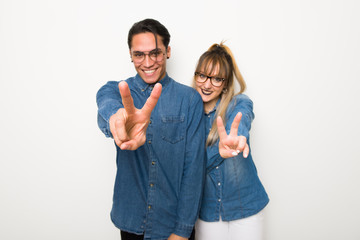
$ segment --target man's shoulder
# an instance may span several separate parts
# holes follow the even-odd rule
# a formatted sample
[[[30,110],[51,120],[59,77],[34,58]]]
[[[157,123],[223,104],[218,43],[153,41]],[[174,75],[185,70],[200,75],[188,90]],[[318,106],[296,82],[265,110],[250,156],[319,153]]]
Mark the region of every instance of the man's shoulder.
[[[133,77],[129,77],[129,78],[121,80],[110,80],[106,82],[103,86],[103,87],[107,87],[114,88],[118,89],[118,86],[120,82],[124,81],[128,84],[130,89],[132,90],[132,87],[134,83],[133,82],[135,81],[131,81],[135,78]]]
[[[185,93],[185,94],[194,95],[198,95],[200,96],[195,89],[182,83],[176,81],[172,79],[172,83],[174,84],[174,88]]]
[[[179,88],[188,89],[186,90],[194,89],[186,85],[175,80],[171,78],[172,81],[175,86]]]

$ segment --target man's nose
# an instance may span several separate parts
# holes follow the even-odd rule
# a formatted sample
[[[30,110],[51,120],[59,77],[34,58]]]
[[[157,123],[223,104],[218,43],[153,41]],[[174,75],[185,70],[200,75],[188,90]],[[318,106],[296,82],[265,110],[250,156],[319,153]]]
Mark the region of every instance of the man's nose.
[[[143,57],[145,57],[144,60],[143,65],[148,66],[152,66],[154,62],[150,57],[149,54],[147,54]]]

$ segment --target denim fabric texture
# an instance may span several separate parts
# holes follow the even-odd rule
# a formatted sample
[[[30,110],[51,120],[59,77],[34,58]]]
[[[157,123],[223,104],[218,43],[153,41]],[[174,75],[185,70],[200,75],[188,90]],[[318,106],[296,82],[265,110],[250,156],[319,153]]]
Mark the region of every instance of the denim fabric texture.
[[[225,159],[220,156],[217,143],[207,147],[207,172],[203,198],[200,213],[200,217],[203,221],[212,222],[219,221],[220,217],[224,221],[230,221],[251,216],[259,212],[268,204],[269,200],[268,196],[258,176],[256,168],[251,155],[251,149],[248,158],[243,158],[242,153],[234,157]],[[250,148],[249,133],[254,116],[253,109],[253,102],[244,93],[233,97],[227,109],[226,116],[226,130],[229,135],[232,122],[238,112],[242,112],[242,118],[238,130],[238,135],[242,135],[247,138],[247,142]],[[219,100],[215,108],[209,114],[205,114],[206,122],[206,131],[208,135],[215,117],[215,113]]]
[[[205,178],[206,159],[205,138],[205,124],[203,116],[203,103],[201,97],[194,89],[176,82],[167,75],[160,82],[162,86],[162,92],[156,106],[152,112],[150,122],[146,132],[146,143],[135,151],[121,150],[116,145],[116,154],[117,171],[114,189],[113,202],[111,213],[111,218],[114,224],[123,231],[138,234],[144,234],[146,239],[160,240],[168,238],[171,232],[184,237],[189,237],[192,231],[199,212],[203,185]],[[112,137],[109,127],[109,119],[118,109],[123,107],[118,87],[118,81],[110,81],[97,92],[98,116],[98,126],[107,137]],[[126,80],[129,86],[135,107],[142,108],[152,90],[153,86],[146,83],[137,75]]]

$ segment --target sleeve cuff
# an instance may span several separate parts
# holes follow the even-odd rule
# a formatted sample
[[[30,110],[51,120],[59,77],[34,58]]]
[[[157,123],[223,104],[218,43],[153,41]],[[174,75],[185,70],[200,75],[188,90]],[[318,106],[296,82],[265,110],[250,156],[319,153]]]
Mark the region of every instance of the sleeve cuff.
[[[194,228],[194,225],[191,225],[180,223],[177,222],[176,226],[173,233],[177,235],[182,237],[189,238]]]

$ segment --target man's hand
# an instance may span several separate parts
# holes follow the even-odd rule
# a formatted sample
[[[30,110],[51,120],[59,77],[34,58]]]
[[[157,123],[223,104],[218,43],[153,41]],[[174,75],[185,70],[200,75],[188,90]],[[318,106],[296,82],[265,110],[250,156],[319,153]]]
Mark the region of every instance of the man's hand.
[[[221,157],[226,158],[234,157],[235,156],[242,152],[243,152],[244,159],[245,157],[246,159],[249,153],[249,147],[246,140],[247,140],[246,137],[237,135],[239,125],[241,120],[242,114],[240,111],[235,117],[232,124],[231,125],[230,133],[231,134],[227,135],[226,130],[223,124],[222,118],[219,116],[217,119],[217,125],[219,137],[219,152],[221,156]]]
[[[153,89],[150,96],[147,100],[142,109],[135,108],[128,84],[124,81],[119,83],[119,90],[121,95],[124,108],[120,108],[115,114],[111,116],[109,121],[110,129],[116,144],[123,150],[135,150],[144,144],[146,139],[146,130],[150,121],[151,112],[154,109],[161,94],[162,89],[162,85],[159,83],[156,84]]]
[[[171,234],[168,239],[169,240],[188,240],[188,238],[186,238],[179,236],[175,234]]]

